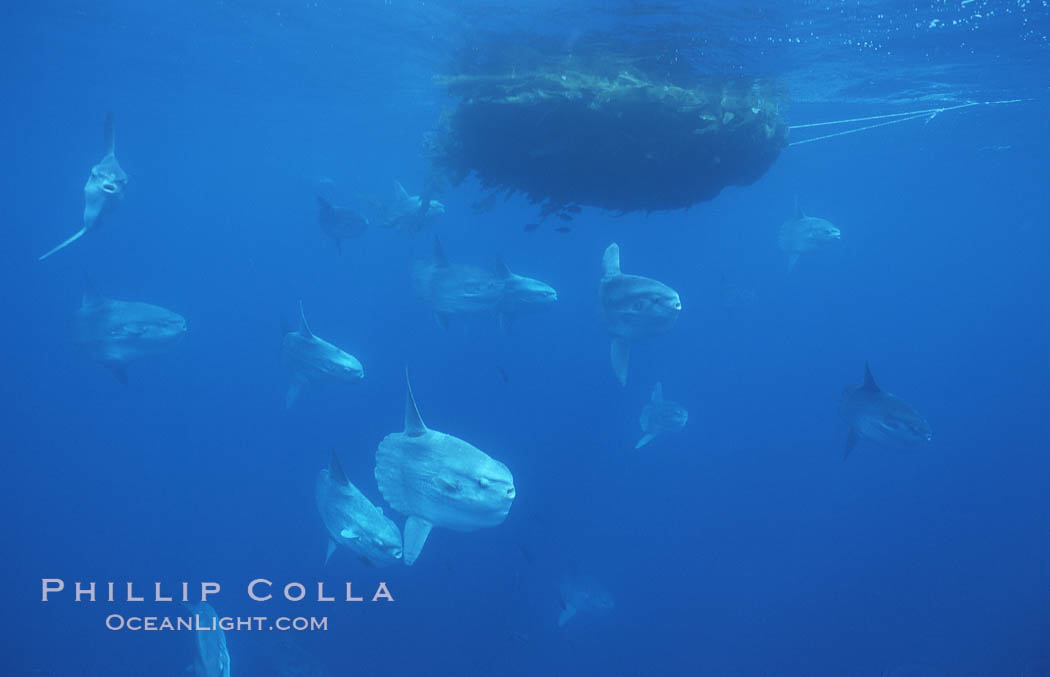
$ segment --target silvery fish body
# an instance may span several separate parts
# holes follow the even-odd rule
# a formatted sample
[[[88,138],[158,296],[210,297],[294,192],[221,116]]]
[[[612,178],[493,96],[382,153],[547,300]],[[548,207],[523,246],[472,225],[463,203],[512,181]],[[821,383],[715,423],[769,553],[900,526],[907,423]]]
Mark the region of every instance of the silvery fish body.
[[[417,294],[434,313],[440,325],[447,328],[448,316],[452,315],[494,312],[504,295],[504,280],[487,270],[473,266],[449,263],[445,256],[439,240],[435,238],[434,260],[430,263],[417,266],[414,272],[414,287]]]
[[[605,325],[611,337],[611,358],[614,372],[622,386],[626,384],[631,340],[667,333],[674,325],[682,306],[678,293],[667,285],[650,278],[622,273],[620,267],[620,252],[617,243],[612,243],[606,250],[603,257],[603,275],[599,288],[599,302]]]
[[[662,391],[662,384],[658,382],[654,388],[650,401],[643,409],[640,419],[640,425],[643,432],[643,436],[636,445],[636,449],[647,444],[660,433],[677,432],[683,429],[688,419],[688,411],[676,402],[664,399]]]
[[[323,522],[330,535],[329,559],[337,544],[346,547],[373,565],[388,565],[397,563],[402,558],[402,535],[397,525],[355,487],[347,478],[333,450],[330,466],[319,472],[315,488],[316,503]]]
[[[194,670],[197,677],[231,677],[231,663],[224,631],[218,626],[216,610],[207,602],[186,603],[186,606],[198,617],[196,635],[196,646],[197,652],[194,662]],[[211,629],[214,623],[215,629]]]
[[[841,234],[838,228],[826,219],[806,216],[796,202],[794,218],[783,223],[780,229],[778,241],[780,248],[789,256],[789,270],[793,268],[800,255],[810,253],[823,248],[829,244],[840,240]]]
[[[862,384],[848,386],[843,392],[839,405],[839,414],[849,427],[845,454],[846,458],[861,438],[869,439],[885,447],[903,450],[914,450],[926,446],[932,439],[932,430],[923,417],[909,404],[898,397],[879,388],[875,383],[867,364],[865,364],[865,375]]]
[[[186,320],[180,315],[162,307],[143,302],[121,301],[102,297],[89,287],[83,296],[82,304],[74,315],[74,341],[91,358],[107,366],[122,383],[127,383],[127,364],[142,358],[167,352],[180,342],[187,330]]]
[[[421,419],[409,385],[406,400],[404,431],[387,435],[377,448],[375,475],[382,496],[397,511],[407,516],[404,532],[404,560],[409,566],[416,560],[432,527],[441,527],[464,532],[497,525],[503,522],[516,495],[512,474],[506,466],[467,442],[451,435],[426,428]]]
[[[290,384],[286,396],[286,407],[290,407],[297,399],[301,389],[310,383],[325,382],[358,382],[364,378],[363,367],[357,358],[312,333],[306,321],[301,302],[300,305],[300,325],[297,331],[286,333],[283,340],[282,355],[285,364],[291,373]]]

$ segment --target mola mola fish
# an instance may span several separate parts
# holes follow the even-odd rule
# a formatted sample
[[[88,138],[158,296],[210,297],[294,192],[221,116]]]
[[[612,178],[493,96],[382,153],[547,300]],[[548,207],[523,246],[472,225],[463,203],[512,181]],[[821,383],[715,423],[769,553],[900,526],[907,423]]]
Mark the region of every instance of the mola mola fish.
[[[93,359],[100,362],[112,371],[121,383],[127,385],[127,365],[139,358],[166,352],[179,342],[187,331],[186,320],[180,315],[164,308],[147,303],[102,298],[88,282],[81,304],[74,317],[74,341]]]
[[[933,438],[931,428],[921,415],[907,402],[879,388],[876,384],[866,362],[864,377],[862,384],[849,386],[843,391],[839,407],[839,414],[849,426],[845,452],[846,459],[862,436],[887,447],[905,450],[923,447]]]
[[[646,445],[659,434],[667,432],[676,432],[683,429],[688,419],[688,411],[676,402],[664,399],[661,382],[657,382],[652,393],[650,402],[645,406],[640,417],[640,424],[643,435],[636,445],[636,449]]]
[[[207,602],[184,603],[187,608],[197,616],[196,644],[197,652],[194,662],[194,670],[197,677],[231,677],[231,663],[224,631],[219,627],[217,614],[214,608]]]
[[[575,575],[567,578],[561,584],[559,589],[561,606],[557,626],[561,628],[580,611],[607,611],[614,608],[614,602],[607,590],[592,577],[588,576]]]
[[[414,285],[416,293],[433,312],[440,326],[447,328],[449,315],[493,312],[503,297],[505,280],[484,269],[468,265],[452,264],[447,260],[439,239],[435,237],[433,259],[431,263],[417,266],[414,272]]]
[[[319,224],[323,232],[334,240],[338,253],[342,254],[342,240],[359,237],[368,226],[368,220],[356,211],[348,207],[335,206],[328,202],[324,197],[318,196],[319,215],[318,213]]]
[[[620,267],[620,253],[618,244],[612,243],[605,251],[603,258],[603,274],[599,289],[599,300],[607,329],[611,336],[611,359],[614,372],[621,385],[626,385],[631,340],[661,334],[672,328],[682,307],[678,293],[667,285],[650,278],[622,273]]]
[[[286,396],[286,408],[293,406],[303,387],[312,382],[357,382],[364,378],[363,366],[354,356],[313,334],[307,324],[301,300],[300,302],[300,323],[298,331],[288,332],[284,335],[282,354],[286,365],[291,371],[290,383]]]
[[[410,195],[399,182],[394,181],[394,194],[392,203],[379,206],[384,214],[379,220],[381,226],[403,232],[415,232],[420,230],[436,217],[445,212],[445,207],[440,201],[433,199],[428,195]]]
[[[497,264],[498,271],[503,280],[503,294],[497,307],[501,327],[505,330],[509,330],[517,314],[528,313],[549,309],[557,299],[557,294],[555,289],[540,280],[519,275],[512,272],[503,261],[499,260]]]
[[[104,138],[106,153],[100,161],[92,169],[84,188],[85,204],[83,215],[83,227],[72,236],[41,256],[38,260],[43,260],[71,244],[100,224],[102,216],[111,211],[124,196],[124,191],[128,178],[115,157],[115,134],[113,114],[108,113],[104,125]]]
[[[824,247],[828,244],[840,239],[840,230],[827,219],[805,216],[796,199],[794,217],[782,224],[779,234],[779,246],[788,256],[788,263],[789,271],[793,268],[801,254],[810,253]]]
[[[513,478],[508,468],[479,449],[456,437],[427,428],[420,417],[406,372],[407,391],[404,416],[404,432],[388,434],[381,442],[376,453],[375,476],[382,496],[394,509],[407,516],[404,531],[404,562],[410,566],[417,559],[432,528],[439,527],[466,532],[503,523],[515,496]]]
[[[402,556],[402,538],[400,530],[392,520],[384,515],[382,509],[371,503],[347,478],[333,449],[329,468],[320,470],[316,484],[316,503],[323,522],[330,535],[326,564],[337,546],[341,545],[353,551],[369,565],[387,565],[396,563]]]

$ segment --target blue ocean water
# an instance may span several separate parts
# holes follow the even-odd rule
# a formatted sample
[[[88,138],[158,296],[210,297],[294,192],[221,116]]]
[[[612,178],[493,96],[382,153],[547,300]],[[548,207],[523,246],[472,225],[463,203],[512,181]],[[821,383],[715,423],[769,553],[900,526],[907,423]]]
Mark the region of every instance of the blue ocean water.
[[[1050,172],[1050,130],[1045,121],[1050,13],[1045,2],[707,4],[430,2],[267,2],[47,2],[6,5],[2,11],[5,244],[3,543],[6,596],[3,675],[184,675],[194,656],[192,632],[110,632],[107,614],[180,615],[178,604],[40,601],[42,580],[220,583],[224,592],[211,601],[222,615],[328,615],[327,633],[227,632],[233,669],[240,675],[1050,675],[1050,434],[1047,185]],[[790,125],[1008,99],[1018,103],[978,106],[786,149],[763,179],[681,212],[614,215],[585,208],[566,233],[522,228],[537,220],[537,208],[517,196],[482,214],[470,207],[485,196],[471,179],[440,194],[447,212],[414,237],[372,227],[339,254],[317,226],[316,196],[347,204],[388,197],[394,179],[420,194],[429,178],[421,140],[454,102],[435,81],[491,35],[553,44],[568,54],[579,44],[629,44],[665,68],[778,77],[791,92]],[[335,447],[351,481],[381,504],[372,474],[378,441],[401,428],[406,365],[424,421],[480,447],[512,469],[518,495],[504,524],[466,534],[437,528],[414,567],[369,568],[344,551],[323,567],[326,535],[314,504],[314,479]],[[513,270],[550,282],[560,297],[551,312],[521,318],[506,336],[491,316],[456,319],[443,331],[412,292],[412,262],[429,257],[435,232],[451,259],[484,266],[500,255]],[[69,336],[87,275],[106,297],[154,302],[186,316],[190,331],[175,351],[132,364],[127,387],[74,349]],[[678,290],[684,307],[672,332],[635,346],[627,387],[615,383],[596,301],[602,251],[615,240],[626,272],[656,276]],[[840,391],[861,378],[867,361],[880,385],[912,403],[933,426],[933,442],[917,454],[901,454],[864,441],[843,463],[846,426],[835,413]],[[312,387],[286,412],[280,317],[294,318],[301,298],[314,331],[360,357],[367,375],[360,385]],[[115,113],[118,156],[129,177],[127,196],[102,227],[43,263],[36,257],[80,227],[85,173],[102,153],[102,122]],[[352,580],[358,592],[387,581],[395,603],[252,602],[243,589],[260,576],[276,583]],[[843,231],[839,245],[805,258],[789,273],[776,239],[797,198],[809,213],[829,219]],[[656,381],[690,412],[686,428],[635,452],[639,415]],[[601,582],[616,604],[557,628],[561,580],[577,570]],[[755,303],[727,314],[718,302],[721,276],[755,291]]]

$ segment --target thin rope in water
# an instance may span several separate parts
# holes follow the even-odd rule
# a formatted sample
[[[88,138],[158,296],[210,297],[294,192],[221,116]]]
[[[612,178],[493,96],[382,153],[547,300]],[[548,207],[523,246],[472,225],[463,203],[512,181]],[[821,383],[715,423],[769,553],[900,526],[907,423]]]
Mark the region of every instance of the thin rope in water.
[[[1007,100],[976,102],[970,102],[953,106],[898,113],[887,114],[831,121],[789,126],[791,130],[863,122],[875,120],[887,120],[879,123],[793,142],[789,143],[789,147],[837,137],[869,130],[881,127],[926,117],[928,123],[940,113],[963,109],[976,106],[1008,104],[1029,101],[1033,99],[1013,99]]]

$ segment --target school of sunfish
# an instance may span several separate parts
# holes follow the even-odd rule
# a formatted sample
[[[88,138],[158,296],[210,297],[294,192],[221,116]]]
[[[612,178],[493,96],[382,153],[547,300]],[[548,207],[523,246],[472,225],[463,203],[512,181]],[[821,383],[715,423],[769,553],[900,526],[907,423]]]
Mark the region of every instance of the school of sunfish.
[[[513,473],[505,464],[461,438],[426,427],[419,412],[406,371],[403,429],[387,435],[376,447],[374,477],[379,496],[404,519],[402,528],[347,477],[334,450],[327,468],[321,469],[316,480],[316,505],[328,537],[327,563],[342,548],[370,566],[414,565],[434,528],[467,532],[499,525],[506,519],[516,495]],[[411,274],[416,294],[443,329],[457,316],[491,315],[506,332],[522,316],[547,310],[558,301],[558,291],[543,281],[513,272],[501,259],[491,268],[451,262],[436,235],[431,260],[417,263]],[[153,303],[105,299],[89,283],[74,318],[74,341],[88,357],[103,364],[125,385],[129,363],[172,350],[188,331],[185,318]],[[684,305],[674,288],[653,278],[622,271],[620,245],[611,242],[601,256],[597,295],[600,317],[610,341],[610,358],[614,379],[626,386],[632,346],[672,330]],[[838,411],[847,428],[845,457],[864,439],[886,447],[915,451],[932,441],[931,427],[910,404],[878,387],[866,363],[862,382],[844,389]],[[289,378],[284,406],[293,407],[306,387],[318,383],[351,384],[364,380],[364,367],[355,356],[312,332],[300,301],[298,329],[285,326],[281,356]],[[318,197],[318,221],[322,234],[334,241],[338,252],[373,224],[398,231],[418,232],[445,213],[445,206],[430,195],[411,195],[395,180],[393,199],[375,205],[379,215],[371,221],[359,212]],[[76,233],[40,257],[46,260],[98,227],[124,198],[128,177],[116,160],[114,119],[111,113],[104,120],[104,156],[91,170],[84,191],[83,225]],[[810,255],[841,239],[840,230],[828,220],[805,215],[796,202],[794,217],[781,225],[777,241],[792,270],[802,254]],[[684,406],[664,398],[662,384],[657,382],[639,420],[642,434],[634,449],[650,446],[657,437],[683,431],[689,417]],[[577,575],[562,582],[559,628],[581,611],[612,609],[612,597],[593,579]],[[202,630],[198,635],[197,674],[230,676],[230,664],[224,636]],[[719,290],[722,307],[729,312],[753,304],[755,292],[728,282],[723,274]],[[203,603],[192,610],[203,617],[215,617],[215,610]]]

